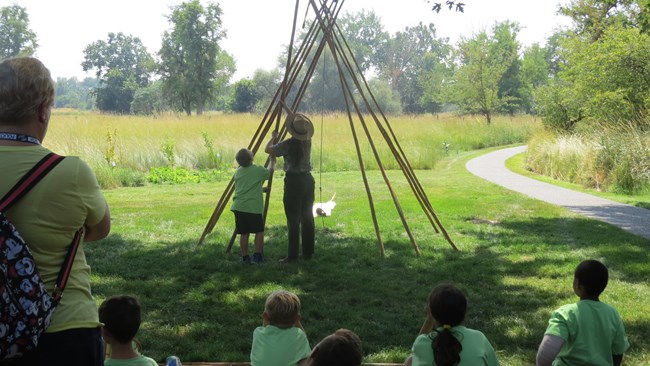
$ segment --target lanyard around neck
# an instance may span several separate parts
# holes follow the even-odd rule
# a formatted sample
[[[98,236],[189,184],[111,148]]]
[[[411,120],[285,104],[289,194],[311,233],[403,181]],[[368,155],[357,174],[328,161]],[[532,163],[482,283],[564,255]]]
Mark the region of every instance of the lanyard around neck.
[[[13,133],[1,132],[0,133],[0,140],[5,140],[31,143],[36,145],[40,145],[42,143],[38,139],[30,135]]]

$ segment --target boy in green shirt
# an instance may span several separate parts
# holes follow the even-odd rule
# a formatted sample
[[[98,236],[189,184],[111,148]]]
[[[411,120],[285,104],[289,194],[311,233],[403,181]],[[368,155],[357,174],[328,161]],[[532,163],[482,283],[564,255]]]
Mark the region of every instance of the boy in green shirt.
[[[234,180],[235,190],[231,210],[235,214],[236,229],[236,233],[240,235],[240,244],[242,255],[242,263],[247,264],[262,264],[263,260],[264,228],[263,212],[264,208],[263,189],[262,185],[264,181],[268,179],[275,166],[275,158],[271,157],[269,169],[253,164],[253,154],[249,149],[243,148],[236,155],[236,160],[239,166],[234,175]],[[249,233],[255,233],[255,252],[251,261],[248,251]]]
[[[252,366],[302,366],[307,365],[311,350],[308,340],[301,322],[300,310],[301,306],[299,298],[293,293],[279,289],[268,296],[263,314],[263,326],[257,327],[254,331],[250,359]]]
[[[629,344],[622,320],[615,308],[599,301],[599,296],[607,286],[608,278],[608,270],[603,264],[595,260],[585,260],[577,266],[574,276],[573,287],[575,294],[581,298],[578,303],[565,305],[556,310],[552,315],[537,354],[537,366],[588,365],[592,366],[607,365],[621,365],[624,352],[629,348]]]

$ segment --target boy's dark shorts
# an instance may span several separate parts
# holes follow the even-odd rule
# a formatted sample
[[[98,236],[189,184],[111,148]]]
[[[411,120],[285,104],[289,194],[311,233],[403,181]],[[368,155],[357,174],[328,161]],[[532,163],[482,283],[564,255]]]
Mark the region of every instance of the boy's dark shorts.
[[[249,213],[247,212],[233,211],[235,216],[236,230],[236,234],[242,234],[257,233],[264,232],[264,226],[262,214]]]

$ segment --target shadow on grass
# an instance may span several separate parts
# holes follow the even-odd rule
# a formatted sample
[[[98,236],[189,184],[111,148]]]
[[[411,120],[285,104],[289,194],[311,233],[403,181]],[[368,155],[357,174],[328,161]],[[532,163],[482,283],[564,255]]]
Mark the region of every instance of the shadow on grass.
[[[408,240],[388,239],[385,244],[387,254],[381,259],[376,241],[358,237],[351,237],[332,229],[318,227],[315,259],[291,264],[281,264],[276,261],[286,255],[286,235],[283,227],[271,227],[266,231],[265,264],[259,267],[241,265],[237,242],[229,255],[224,252],[230,235],[214,234],[199,248],[194,239],[174,242],[134,240],[113,234],[100,244],[87,246],[88,258],[94,273],[93,290],[98,299],[117,294],[134,294],[142,301],[144,325],[140,335],[145,354],[160,361],[170,354],[177,354],[184,361],[248,361],[253,329],[261,324],[261,315],[267,294],[276,289],[284,288],[298,293],[303,305],[302,318],[312,346],[328,334],[341,327],[352,329],[362,338],[366,355],[398,350],[387,358],[372,361],[398,362],[407,354],[424,318],[424,305],[430,289],[439,282],[453,282],[465,291],[470,301],[465,325],[484,331],[498,351],[532,363],[551,311],[559,304],[575,301],[570,285],[573,269],[585,253],[603,258],[621,281],[639,283],[648,279],[648,242],[591,220],[533,218],[519,221],[512,220],[490,225],[479,223],[464,230],[463,235],[475,238],[479,245],[457,253],[443,244],[421,243],[422,257],[416,257]],[[648,322],[628,325],[629,332],[643,353],[648,351]],[[566,232],[567,227],[579,228],[574,232]],[[637,338],[635,332],[646,336]]]

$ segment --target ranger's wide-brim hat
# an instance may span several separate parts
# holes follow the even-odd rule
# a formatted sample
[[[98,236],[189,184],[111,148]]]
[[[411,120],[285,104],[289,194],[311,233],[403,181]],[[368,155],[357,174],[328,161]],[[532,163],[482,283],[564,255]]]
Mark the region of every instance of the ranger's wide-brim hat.
[[[314,128],[312,123],[309,118],[302,114],[298,113],[288,116],[285,125],[286,129],[291,136],[299,140],[310,140],[314,133]]]

